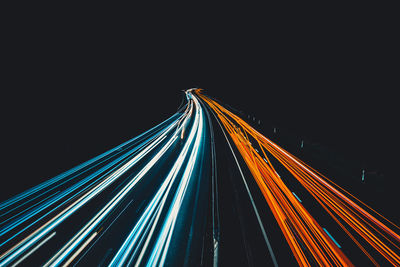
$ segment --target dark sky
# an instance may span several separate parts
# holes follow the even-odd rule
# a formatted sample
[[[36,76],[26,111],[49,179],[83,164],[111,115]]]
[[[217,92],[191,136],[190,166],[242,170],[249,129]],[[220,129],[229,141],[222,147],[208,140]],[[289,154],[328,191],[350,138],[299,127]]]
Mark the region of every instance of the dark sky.
[[[173,114],[182,100],[181,90],[195,86],[206,88],[206,93],[262,119],[318,141],[376,164],[377,168],[392,173],[398,163],[392,154],[400,149],[398,138],[398,97],[399,79],[397,30],[398,22],[388,7],[368,5],[362,6],[208,6],[193,5],[189,6],[126,7],[26,7],[17,9],[6,19],[2,55],[3,74],[2,85],[2,149],[6,159],[2,163],[4,175],[26,187],[53,176],[138,134]]]

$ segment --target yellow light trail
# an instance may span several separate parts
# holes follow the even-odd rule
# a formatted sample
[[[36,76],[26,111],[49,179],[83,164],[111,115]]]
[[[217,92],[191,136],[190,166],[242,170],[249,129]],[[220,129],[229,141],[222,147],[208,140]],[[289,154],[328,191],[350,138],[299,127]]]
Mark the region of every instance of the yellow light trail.
[[[298,263],[302,266],[310,266],[312,263],[307,255],[311,255],[313,260],[319,265],[330,266],[352,266],[351,262],[337,245],[303,206],[281,179],[268,158],[266,151],[279,161],[305,188],[320,204],[371,261],[375,266],[379,265],[367,250],[350,232],[348,226],[353,230],[374,249],[393,265],[400,266],[400,236],[389,227],[400,229],[381,215],[346,191],[276,144],[259,133],[239,117],[229,111],[213,100],[201,94],[201,89],[197,89],[196,93],[216,114],[235,144],[264,196]],[[261,147],[261,154],[252,145],[249,136]]]

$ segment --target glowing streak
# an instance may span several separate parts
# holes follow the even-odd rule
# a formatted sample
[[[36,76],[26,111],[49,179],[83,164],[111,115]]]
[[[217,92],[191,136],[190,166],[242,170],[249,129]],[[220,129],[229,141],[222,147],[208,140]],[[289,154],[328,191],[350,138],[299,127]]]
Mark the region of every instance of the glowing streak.
[[[155,164],[163,155],[170,147],[175,141],[177,137],[175,134],[163,147],[140,171],[113,199],[100,211],[96,215],[92,220],[88,223],[55,255],[48,262],[45,266],[55,266],[60,263],[71,253],[86,236],[98,225],[102,222],[102,221],[125,196],[125,195],[129,193],[136,184]]]
[[[142,158],[165,138],[167,133],[173,129],[177,122],[175,122],[167,128],[162,135],[161,135],[147,147],[144,149],[137,155],[108,177],[102,182],[100,184],[93,188],[53,218],[38,229],[22,240],[17,244],[7,251],[1,255],[0,259],[1,259],[0,265],[2,264],[6,265],[12,261],[41,238],[42,237],[53,229],[68,217],[107,187],[118,178],[138,161]]]
[[[164,124],[175,118],[178,114],[172,115],[172,117],[158,125],[157,125],[145,132],[110,150],[105,152],[102,154],[67,171],[59,175],[55,176],[55,177],[36,186],[5,201],[0,204],[0,210],[1,210],[11,205],[23,200],[25,198],[47,187],[49,187],[53,184],[59,181],[69,175],[80,170],[98,160],[118,150],[124,146],[137,140]]]
[[[174,182],[188,152],[190,146],[193,142],[195,134],[197,136],[182,179],[176,193],[161,234],[159,235],[164,237],[163,239],[158,239],[158,243],[162,242],[164,247],[168,247],[169,241],[165,239],[165,235],[166,224],[170,225],[169,229],[173,228],[172,221],[174,225],[174,217],[176,220],[176,215],[179,210],[183,195],[186,189],[189,177],[195,163],[199,144],[202,133],[202,127],[203,120],[202,115],[198,101],[196,99],[195,102],[197,109],[193,127],[183,148],[167,177],[142,215],[131,232],[128,236],[119,250],[111,262],[109,266],[121,266],[125,265],[129,255],[131,255],[131,251],[134,247],[136,248],[133,254],[134,256],[138,250],[138,241],[143,242],[143,238],[139,238],[148,232],[148,236],[135,265],[139,265],[142,259],[156,226],[172,185]],[[165,258],[165,253],[161,260],[163,262]],[[154,246],[156,250],[158,245]],[[188,122],[184,122],[183,125],[187,123]],[[150,225],[152,226],[150,230]]]
[[[353,201],[356,201],[373,212],[385,221],[400,230],[400,228],[356,198],[348,192],[331,181],[259,133],[240,118],[224,108],[214,101],[196,92],[214,111],[229,133],[244,159],[266,199],[299,264],[308,265],[308,261],[302,250],[307,249],[319,264],[347,265],[351,264],[341,251],[335,248],[331,244],[337,245],[326,230],[321,228],[299,202],[295,201],[297,197],[291,193],[271,165],[254,152],[248,137],[255,139],[259,145],[277,159],[310,193],[349,236],[370,260],[376,265],[378,264],[361,244],[345,226],[349,226],[372,247],[393,265],[400,265],[400,236],[381,221]],[[305,220],[308,225],[303,225]],[[304,245],[299,245],[299,240]]]
[[[147,265],[148,266],[158,265],[163,266],[165,261],[166,254],[170,243],[173,232],[174,226],[188,185],[196,160],[197,156],[199,152],[199,147],[202,134],[203,126],[203,118],[201,109],[197,99],[193,98],[199,108],[197,111],[200,115],[200,116],[196,116],[196,120],[199,117],[201,122],[195,122],[196,128],[198,128],[197,135],[189,160],[175,196],[165,222],[164,223],[162,230],[155,245],[151,256]]]
[[[47,267],[51,261],[51,266],[55,266],[59,263],[63,261],[68,254],[98,225],[112,210],[130,191],[150,169],[159,159],[171,145],[176,139],[176,136],[169,140],[169,141],[147,165],[115,196],[91,221],[76,234],[74,238],[63,247],[60,252],[55,255],[56,258],[53,257],[46,265]]]
[[[57,233],[55,232],[52,233],[52,234],[47,237],[36,246],[27,253],[12,265],[12,267],[17,266],[19,264],[28,257],[32,254],[37,250],[49,240]]]
[[[27,213],[22,215],[6,226],[3,227],[0,231],[0,236],[1,236],[23,223],[27,220],[38,214],[47,208],[53,205],[58,201],[65,197],[75,190],[81,188],[78,192],[77,192],[71,197],[61,203],[56,207],[51,210],[54,211],[59,207],[68,202],[72,198],[78,195],[82,192],[89,188],[95,183],[100,180],[104,178],[106,174],[103,175],[98,178],[92,183],[81,189],[82,186],[112,167],[112,166],[117,164],[124,160],[132,154],[138,149],[143,148],[143,146],[155,140],[157,134],[154,138],[146,140],[143,145],[137,146],[128,152],[124,154],[105,166],[83,179],[79,182],[66,190],[64,190],[59,194],[50,200],[35,208]],[[1,245],[6,243],[21,233],[29,227],[25,227],[24,229],[15,234],[10,238],[2,243]],[[169,126],[174,125],[173,123]],[[38,222],[39,220],[34,221]],[[32,226],[33,224],[28,225]],[[117,167],[113,168],[116,169]],[[43,218],[44,216],[40,217]]]
[[[64,267],[68,266],[86,247],[96,236],[97,234],[97,232],[94,232],[82,245],[65,263],[63,266]]]

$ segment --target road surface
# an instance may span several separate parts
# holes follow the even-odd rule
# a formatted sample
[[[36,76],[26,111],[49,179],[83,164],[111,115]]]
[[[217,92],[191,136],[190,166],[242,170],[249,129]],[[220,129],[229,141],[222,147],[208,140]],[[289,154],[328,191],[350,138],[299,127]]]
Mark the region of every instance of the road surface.
[[[349,266],[400,265],[400,243],[399,228],[335,183],[257,131],[239,116],[217,101],[203,94],[200,89],[185,90],[186,102],[178,112],[165,121],[142,134],[80,165],[5,201],[0,204],[0,266],[250,266],[287,266],[300,265]]]

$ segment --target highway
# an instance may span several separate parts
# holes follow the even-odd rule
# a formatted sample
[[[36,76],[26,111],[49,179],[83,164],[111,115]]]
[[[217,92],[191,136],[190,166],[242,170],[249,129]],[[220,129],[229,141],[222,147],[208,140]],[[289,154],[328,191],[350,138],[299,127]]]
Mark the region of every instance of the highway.
[[[338,185],[260,133],[239,116],[214,99],[203,94],[201,89],[187,89],[185,93],[186,102],[173,116],[142,134],[98,156],[5,201],[0,204],[0,266],[296,266],[400,266],[400,228]]]

